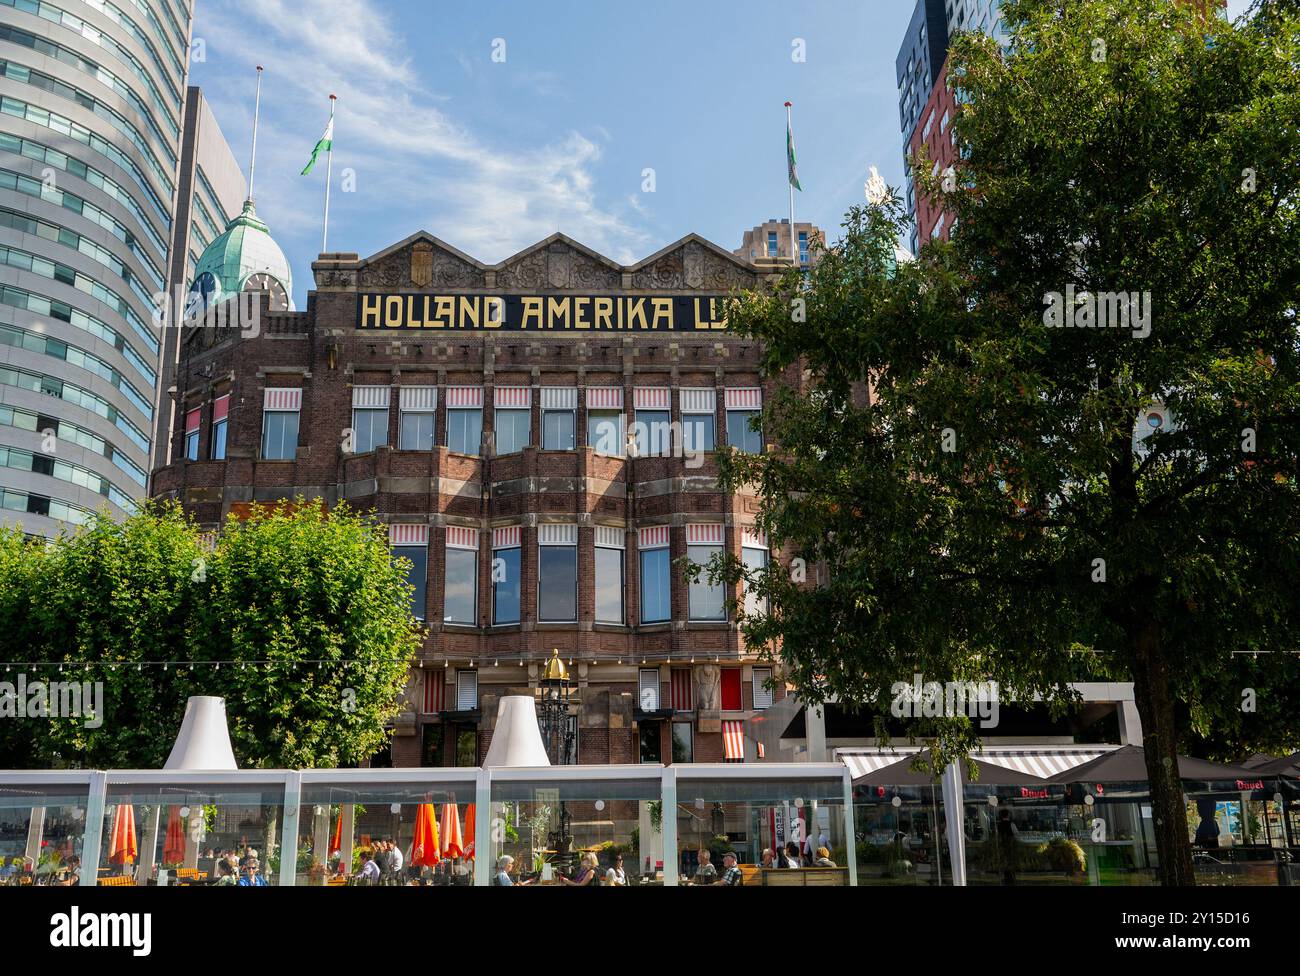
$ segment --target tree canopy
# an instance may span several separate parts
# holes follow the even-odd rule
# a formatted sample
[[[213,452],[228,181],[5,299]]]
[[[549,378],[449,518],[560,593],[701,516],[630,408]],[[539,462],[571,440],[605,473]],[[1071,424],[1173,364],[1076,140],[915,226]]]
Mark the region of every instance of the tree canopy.
[[[0,660],[18,663],[0,679],[103,681],[103,723],[94,729],[77,716],[0,722],[0,767],[78,766],[105,768],[160,768],[168,756],[190,695],[216,695],[226,698],[232,744],[240,766],[296,768],[353,764],[372,755],[387,739],[386,724],[395,716],[419,639],[402,565],[393,563],[383,529],[342,505],[326,513],[318,502],[273,509],[256,507],[248,521],[230,520],[211,546],[176,505],[149,506],[120,523],[101,512],[86,527],[49,543],[24,538],[20,530],[0,527]]]
[[[1004,50],[989,37],[960,35],[949,55],[949,78],[958,88],[957,163],[935,174],[927,158],[912,161],[918,187],[957,217],[954,237],[895,267],[894,245],[908,222],[897,197],[849,213],[841,240],[824,250],[807,277],[793,271],[776,294],[743,295],[729,308],[730,327],[762,340],[769,375],[802,365],[806,383],[782,391],[764,412],[765,439],[781,445],[774,455],[729,457],[723,476],[729,485],[754,484],[761,498],[760,523],[785,554],[826,568],[819,586],[802,585],[776,568],[751,581],[769,600],[770,612],[744,622],[751,646],[776,646],[806,700],[869,704],[895,681],[996,679],[1006,695],[1066,705],[1069,681],[1088,678],[1132,681],[1142,722],[1163,878],[1168,884],[1193,881],[1185,815],[1173,758],[1180,743],[1234,753],[1300,746],[1296,624],[1300,607],[1300,504],[1296,480],[1300,433],[1300,358],[1295,312],[1300,294],[1300,21],[1295,4],[1263,2],[1233,25],[1170,0],[1005,0],[1002,11],[1011,39]],[[970,750],[975,736],[968,720],[932,724],[937,762]],[[1130,318],[1106,326],[1099,320],[1122,309]]]

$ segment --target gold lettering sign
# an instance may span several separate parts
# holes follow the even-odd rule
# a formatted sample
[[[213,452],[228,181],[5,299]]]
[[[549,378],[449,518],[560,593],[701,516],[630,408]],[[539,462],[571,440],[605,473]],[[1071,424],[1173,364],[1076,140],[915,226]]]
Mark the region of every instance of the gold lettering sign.
[[[357,328],[361,330],[390,329],[431,329],[572,332],[651,332],[727,330],[720,296],[562,295],[541,295],[369,293],[357,295]]]

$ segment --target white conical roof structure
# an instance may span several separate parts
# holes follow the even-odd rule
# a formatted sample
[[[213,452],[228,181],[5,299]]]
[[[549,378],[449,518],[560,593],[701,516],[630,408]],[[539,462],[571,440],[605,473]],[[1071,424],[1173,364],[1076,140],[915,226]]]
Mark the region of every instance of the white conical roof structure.
[[[229,737],[224,698],[211,696],[193,696],[188,699],[183,723],[163,769],[196,770],[234,770],[238,768]]]
[[[498,706],[498,714],[489,749],[483,763],[484,767],[535,767],[552,765],[545,749],[537,719],[535,701],[530,695],[511,695],[501,697]]]

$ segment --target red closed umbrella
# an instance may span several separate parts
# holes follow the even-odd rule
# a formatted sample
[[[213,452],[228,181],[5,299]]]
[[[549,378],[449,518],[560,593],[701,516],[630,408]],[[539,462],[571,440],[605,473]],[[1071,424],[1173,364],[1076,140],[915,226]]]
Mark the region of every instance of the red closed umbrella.
[[[172,805],[169,810],[162,861],[163,866],[174,865],[182,863],[184,858],[184,829],[178,806]]]
[[[472,803],[467,805],[465,819],[463,841],[464,857],[472,861],[475,856],[475,826],[476,806]]]
[[[342,842],[342,810],[341,808],[334,833],[330,843],[328,852],[329,856],[336,856],[341,852]]]
[[[444,803],[442,814],[440,833],[441,839],[441,850],[443,857],[451,859],[460,858],[464,856],[457,805],[453,802]]]
[[[431,867],[435,866],[441,861],[437,819],[433,804],[427,803],[418,807],[411,852],[410,865]]]
[[[119,803],[115,809],[111,827],[109,851],[111,863],[124,865],[133,864],[138,854],[138,847],[133,806],[126,803]]]

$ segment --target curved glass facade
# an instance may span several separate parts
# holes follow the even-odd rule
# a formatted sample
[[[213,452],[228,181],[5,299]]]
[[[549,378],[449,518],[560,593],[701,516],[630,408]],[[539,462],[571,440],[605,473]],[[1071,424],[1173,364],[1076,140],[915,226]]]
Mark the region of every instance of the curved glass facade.
[[[21,524],[27,533],[50,535],[103,506],[118,515],[132,511],[147,489],[162,337],[155,323],[154,299],[167,286],[185,102],[193,0],[0,0],[0,77],[9,83],[0,103],[0,524]]]

